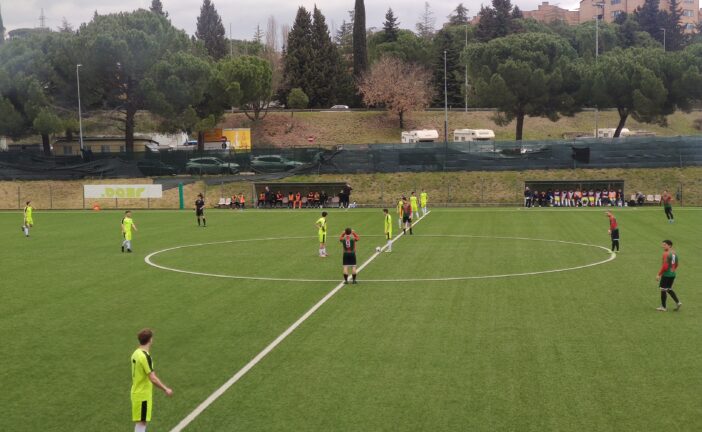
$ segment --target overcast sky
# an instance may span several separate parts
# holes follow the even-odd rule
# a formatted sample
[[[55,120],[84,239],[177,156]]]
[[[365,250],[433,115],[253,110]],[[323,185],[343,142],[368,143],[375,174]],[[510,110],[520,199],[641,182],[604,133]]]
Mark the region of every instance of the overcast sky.
[[[269,16],[273,15],[279,24],[292,24],[297,8],[301,5],[310,9],[316,4],[323,12],[331,29],[339,26],[343,20],[348,18],[348,11],[353,9],[355,0],[213,0],[228,33],[231,23],[234,39],[251,39],[258,23],[264,31]],[[42,7],[46,18],[46,26],[54,29],[60,26],[64,17],[74,28],[90,20],[95,10],[102,14],[150,7],[151,0],[0,0],[0,6],[5,27],[9,30],[26,27],[38,27]],[[368,27],[381,27],[387,7],[392,7],[399,19],[401,27],[413,29],[424,7],[424,0],[365,0]],[[183,29],[190,34],[194,33],[197,19],[202,0],[161,0],[175,27]],[[430,0],[429,4],[435,16],[438,28],[461,0]],[[465,0],[464,4],[472,17],[478,12],[482,3],[490,3],[489,0]],[[512,0],[523,10],[535,9],[542,0]],[[577,8],[579,2],[575,0],[568,0],[560,2],[552,0],[550,4],[558,4],[562,7],[570,9]]]

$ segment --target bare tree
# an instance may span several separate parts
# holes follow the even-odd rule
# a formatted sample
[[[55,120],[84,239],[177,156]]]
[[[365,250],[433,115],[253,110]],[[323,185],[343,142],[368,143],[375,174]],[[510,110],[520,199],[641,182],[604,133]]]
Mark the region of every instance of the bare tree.
[[[385,106],[390,112],[399,116],[400,128],[404,128],[404,115],[409,112],[426,108],[432,99],[433,93],[431,82],[431,73],[423,67],[408,63],[391,56],[384,56],[372,65],[369,71],[363,75],[358,84],[359,92],[363,97],[364,102],[370,106]]]
[[[420,17],[420,21],[416,25],[416,29],[418,34],[423,38],[427,39],[432,37],[435,31],[435,21],[434,14],[432,11],[428,2],[425,2],[423,14]]]
[[[275,18],[272,14],[268,19],[267,24],[267,29],[265,39],[266,51],[274,53],[278,51],[278,26]]]
[[[287,47],[288,36],[290,32],[290,25],[288,24],[285,24],[281,25],[281,32],[282,46],[284,50],[286,46]]]

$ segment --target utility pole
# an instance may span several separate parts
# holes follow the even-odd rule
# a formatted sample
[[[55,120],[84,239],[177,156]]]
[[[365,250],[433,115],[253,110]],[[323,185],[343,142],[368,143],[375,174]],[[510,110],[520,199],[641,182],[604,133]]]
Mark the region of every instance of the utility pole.
[[[468,112],[468,66],[466,61],[465,70],[465,84],[464,88],[465,96],[465,112]],[[465,48],[467,48],[468,44],[468,25],[466,22],[465,29]]]
[[[599,51],[599,30],[600,10],[602,11],[602,15],[604,15],[604,2],[600,2],[592,4],[597,7],[596,22],[596,53],[595,60],[597,65],[598,61]],[[598,120],[599,110],[597,106],[595,108],[595,139],[599,139],[599,133]]]
[[[82,119],[81,103],[80,88],[80,78],[79,71],[83,64],[77,64],[76,67],[77,92],[78,94],[79,128],[79,143],[81,155],[82,157],[84,154],[84,144],[83,140]]]
[[[44,9],[42,7],[39,19],[40,23],[40,28],[43,29],[47,26],[45,24],[46,22],[46,18],[44,13]]]
[[[448,144],[448,108],[447,85],[447,52],[448,51],[444,50],[444,85],[445,107],[445,143]]]

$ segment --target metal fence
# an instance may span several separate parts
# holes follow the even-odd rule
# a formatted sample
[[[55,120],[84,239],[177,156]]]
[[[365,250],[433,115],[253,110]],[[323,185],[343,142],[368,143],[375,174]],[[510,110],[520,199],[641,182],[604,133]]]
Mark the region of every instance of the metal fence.
[[[508,141],[394,144],[342,145],[332,148],[310,147],[282,148],[255,148],[250,151],[212,151],[201,153],[182,151],[154,152],[115,155],[104,153],[89,154],[84,160],[78,157],[48,157],[27,153],[0,153],[0,179],[11,180],[18,179],[125,178],[139,176],[152,176],[218,174],[232,174],[243,172],[288,174],[299,173],[343,173],[491,171],[545,169],[595,168],[645,168],[702,166],[702,136],[683,137],[651,137],[557,141]]]

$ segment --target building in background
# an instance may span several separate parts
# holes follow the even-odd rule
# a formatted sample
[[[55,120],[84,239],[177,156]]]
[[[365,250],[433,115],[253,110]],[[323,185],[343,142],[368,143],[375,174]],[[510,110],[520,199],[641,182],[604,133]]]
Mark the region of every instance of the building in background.
[[[562,21],[570,25],[576,25],[580,23],[580,15],[579,11],[571,11],[560,7],[556,5],[552,5],[547,2],[542,2],[535,11],[524,11],[523,14],[525,18],[530,18],[542,22],[548,23],[556,21]]]
[[[535,11],[523,11],[523,17],[546,23],[561,21],[570,25],[575,25],[594,20],[599,8],[595,5],[597,0],[581,0],[579,10],[573,11],[561,8],[557,5],[552,5],[548,2],[542,2]],[[603,0],[603,7],[603,21],[611,23],[622,13],[633,14],[637,8],[643,6],[645,0]],[[685,27],[686,32],[690,33],[695,32],[702,18],[702,10],[700,6],[700,0],[679,0],[679,6],[682,10],[681,24]],[[660,0],[660,11],[668,11],[670,7],[669,0]],[[471,23],[477,24],[480,16],[476,16]]]
[[[602,2],[604,7],[602,20],[606,22],[612,22],[620,15],[624,13],[629,14],[633,14],[637,8],[644,6],[644,0],[607,0]],[[700,17],[702,13],[700,10],[700,0],[679,0],[679,6],[682,11],[681,23],[685,28],[686,32],[690,33],[696,31],[697,26],[700,22]],[[579,12],[580,16],[580,23],[586,22],[595,19],[599,9],[592,0],[581,0]],[[670,8],[669,0],[661,0],[659,7],[661,11],[668,11]]]

